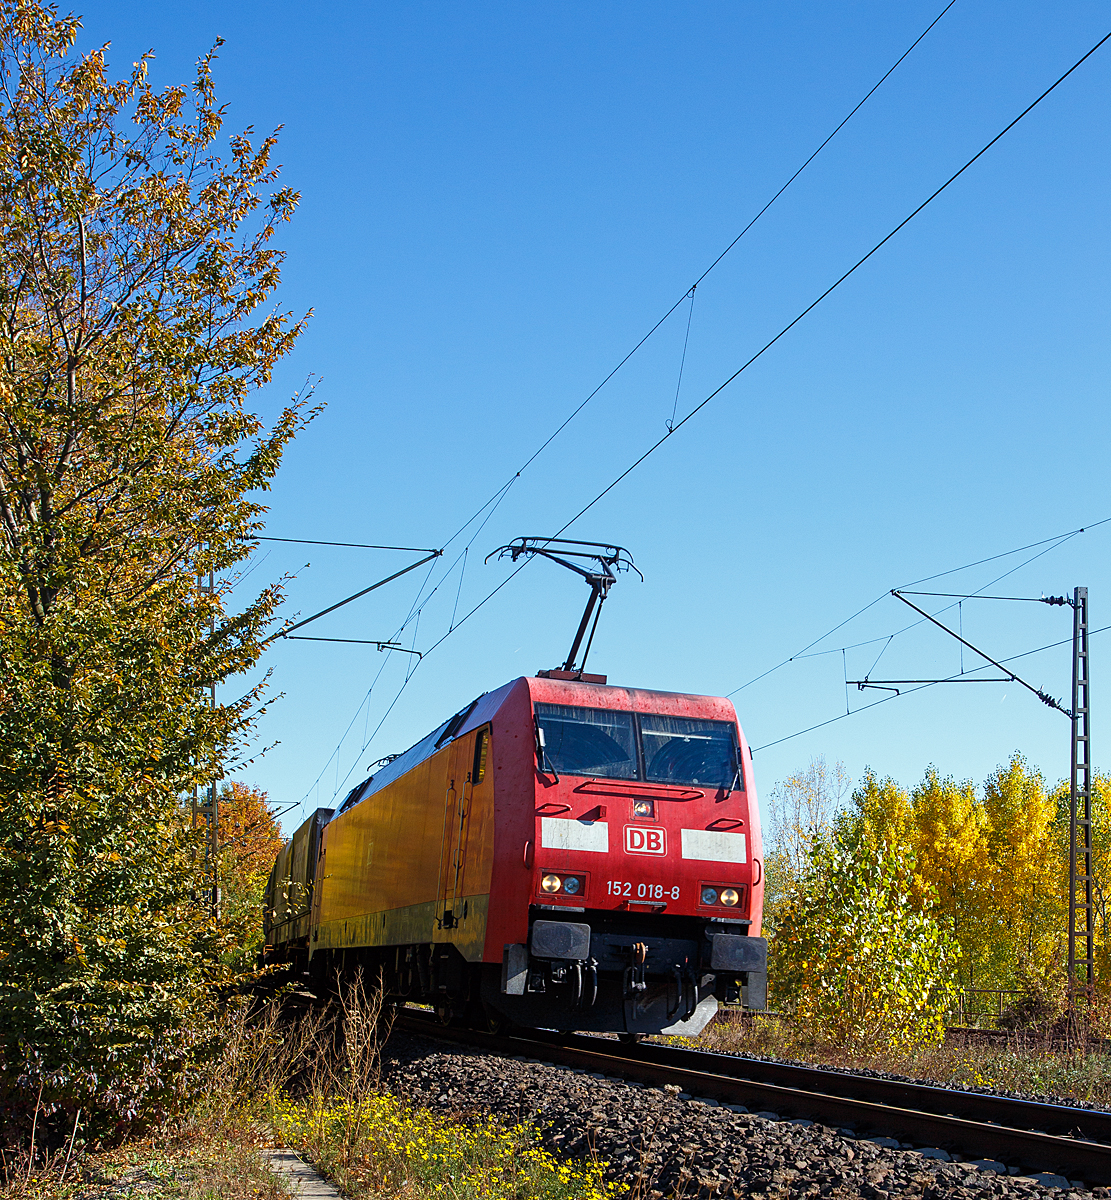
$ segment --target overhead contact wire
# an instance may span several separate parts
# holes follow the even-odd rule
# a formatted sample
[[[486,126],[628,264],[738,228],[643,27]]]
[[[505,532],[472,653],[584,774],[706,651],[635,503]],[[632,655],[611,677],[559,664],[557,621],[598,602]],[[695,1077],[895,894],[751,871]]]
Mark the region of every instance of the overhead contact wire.
[[[884,591],[864,606],[790,656],[761,673],[727,694],[732,697],[798,659],[827,655],[878,643],[916,626],[922,622],[914,622],[892,635],[885,634],[841,647],[809,653],[814,647],[847,625],[890,595],[890,591]],[[1081,527],[978,560],[900,585],[897,590],[905,590],[927,582],[961,572],[1051,543],[1062,544],[1072,537],[1111,522],[1110,517]],[[989,587],[1014,571],[1010,571],[983,587]],[[1034,560],[1035,556],[1019,566],[1016,570]],[[973,597],[971,593],[961,599]],[[1048,547],[1054,549],[1056,544]]]
[[[686,335],[688,339],[696,289],[833,140],[945,15],[957,0],[950,0],[860,100],[702,272],[694,282],[635,344],[589,394],[541,444],[518,469],[444,544],[444,550],[493,503],[495,510],[515,482],[552,443],[671,316],[689,296],[691,303]],[[526,560],[456,623],[455,614],[458,609],[458,594],[449,630],[424,653],[429,654],[509,583],[530,560]],[[677,403],[687,345],[685,340],[676,399]],[[402,691],[411,677],[411,671],[402,685]],[[454,562],[443,577],[449,578]],[[490,511],[483,527],[494,513]]]
[[[508,489],[521,475],[568,426],[690,296],[693,304],[693,294],[696,289],[803,173],[879,89],[953,6],[956,0],[949,1],[884,74],[756,213],[685,291],[606,375],[600,382],[541,444],[502,487]],[[499,493],[495,494],[465,522],[445,544],[449,544],[480,515]]]
[[[847,713],[843,713],[758,747],[752,749],[753,754],[829,725],[850,716],[856,716],[874,707],[915,693],[943,682],[956,681],[960,676],[952,676],[944,680],[929,682],[880,699]],[[998,660],[1002,663],[1006,663],[1070,643],[1073,639],[1069,638]],[[1089,637],[1111,629],[1111,624],[1089,632]],[[977,670],[987,669],[985,665]]]
[[[1044,100],[1090,57],[1111,38],[1110,32],[1105,35],[1066,71],[929,196],[818,296],[672,428],[650,447],[575,515],[559,533],[565,531],[638,467],[672,436],[730,385],[868,261],[885,245],[966,172],[969,168]]]
[[[948,677],[947,680],[930,682],[917,687],[913,687],[883,698],[883,699],[864,705],[857,709],[853,710],[847,712],[796,732],[754,749],[752,753],[755,753],[755,749],[764,749],[816,730],[836,721],[860,713],[864,712],[880,703],[895,699],[902,695],[909,695],[926,687],[935,686],[937,682],[945,682],[959,679],[961,675],[968,674],[973,674],[986,668],[983,666],[972,669],[969,673],[962,670],[958,675]],[[978,592],[982,592],[984,588],[994,586],[994,584],[1021,569],[1038,558],[1050,552],[1080,533],[1085,532],[1085,528],[1090,529],[1094,528],[1099,525],[1107,523],[1111,518],[1108,518],[1096,523],[1070,532],[1053,539],[1045,539],[1045,541],[1051,541],[1055,544],[1048,546],[1035,555],[1021,563],[1016,567],[984,585]],[[999,660],[1000,663],[1005,663],[1047,649],[1066,643],[1064,642],[1057,642],[1047,646]],[[893,637],[908,631],[908,630],[924,623],[927,618],[923,618],[910,624],[890,636]],[[1033,548],[1045,542],[1039,542],[1023,548],[1024,549]],[[971,593],[967,596],[961,598],[966,599],[972,598],[978,593]],[[938,611],[943,612],[956,606],[950,605]],[[980,561],[991,561],[995,558],[1004,556],[992,556],[994,558]],[[949,571],[941,574],[951,574],[955,571]],[[836,653],[835,649],[824,653]],[[959,568],[954,570],[968,569],[966,568]],[[1023,683],[1023,686],[1029,687],[1029,685]],[[1013,551],[1009,553],[1015,553],[1021,551]],[[889,592],[885,595],[890,595],[893,593]],[[843,649],[854,648],[855,647],[847,647]],[[730,696],[736,693],[729,693]],[[978,563],[976,565],[982,565]]]
[[[944,192],[988,151],[1040,104],[1073,73],[1111,38],[1111,32],[1108,32],[1011,121],[970,158],[962,166],[837,279],[724,381],[651,446],[566,523],[553,537],[558,537],[583,516],[658,449],[669,438],[695,416],[788,333],[792,329],[867,262],[889,241]],[[572,413],[499,491],[506,492],[520,475],[585,406],[604,385],[683,301],[689,293],[690,288],[660,320],[599,385]],[[478,611],[518,574],[525,564],[524,562],[471,609],[426,651],[426,655],[439,646],[448,637]],[[804,166],[757,215],[699,278],[694,287],[714,268],[751,226],[808,164]],[[455,538],[483,511],[491,504],[498,494],[498,493],[483,505],[473,517],[469,519],[445,545]],[[912,46],[910,50],[948,10],[955,0],[950,0],[950,4],[946,6],[935,20]],[[397,700],[412,676],[410,673],[390,708]],[[857,614],[858,615],[877,602],[882,597],[878,597]],[[829,142],[828,138],[818,152]]]

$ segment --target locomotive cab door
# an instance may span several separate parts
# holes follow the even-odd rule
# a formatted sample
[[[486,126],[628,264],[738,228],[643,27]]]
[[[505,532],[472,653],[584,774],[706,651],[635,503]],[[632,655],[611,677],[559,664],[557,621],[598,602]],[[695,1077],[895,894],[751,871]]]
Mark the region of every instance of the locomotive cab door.
[[[475,782],[484,776],[490,727],[484,727],[473,734],[456,739],[451,748],[448,766],[437,912],[437,930],[442,938],[448,930],[455,929],[466,917],[465,905],[468,843]]]

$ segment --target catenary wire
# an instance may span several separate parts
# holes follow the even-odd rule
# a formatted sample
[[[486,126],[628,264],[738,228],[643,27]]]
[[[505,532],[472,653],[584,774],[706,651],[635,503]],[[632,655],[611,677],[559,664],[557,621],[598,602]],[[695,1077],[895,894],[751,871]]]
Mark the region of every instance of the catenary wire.
[[[569,415],[541,444],[522,465],[444,544],[444,550],[491,505],[496,508],[516,481],[670,317],[687,297],[691,296],[691,314],[696,289],[832,141],[947,13],[957,0],[949,1],[868,91],[702,272],[695,281]],[[516,571],[462,618],[459,625],[465,621],[516,575]],[[458,597],[446,638],[458,627],[453,618],[458,606]],[[446,580],[454,566],[454,562],[443,575]],[[688,318],[687,337],[689,338],[690,319]],[[442,643],[442,637],[430,650]],[[483,524],[492,516],[492,509]],[[684,363],[686,352],[686,341],[684,347]]]
[[[933,682],[923,684],[919,687],[912,688],[907,691],[899,692],[892,696],[886,697],[883,700],[874,702],[852,711],[841,714],[836,718],[818,724],[809,728],[787,736],[774,742],[766,744],[758,749],[768,748],[768,746],[779,744],[780,741],[792,740],[792,738],[814,730],[830,723],[834,720],[842,719],[843,717],[853,715],[857,712],[862,712],[886,700],[894,699],[901,695],[906,695],[922,689],[922,687],[934,686]],[[1107,523],[1111,518],[1107,518],[1100,521],[1081,528],[1068,534],[1060,536],[1058,539],[1054,540],[1054,544],[1047,547],[1046,549],[1026,560],[1017,567],[985,585],[984,588],[992,586],[1000,580],[1015,572],[1041,556],[1055,549],[1060,545],[1088,529],[1092,529]],[[1072,639],[1065,639],[1064,641],[1056,642],[1040,648],[1015,655],[999,660],[1002,663],[1010,662],[1023,657],[1060,645],[1066,644]],[[974,669],[968,673],[963,670],[956,676],[948,677],[951,679],[959,679],[962,675],[974,673],[986,668],[982,666]],[[899,633],[906,632],[907,630],[923,623],[921,619],[897,632]],[[971,593],[960,598],[960,600],[975,598],[978,593]],[[950,605],[938,611],[946,611],[955,605]],[[1101,632],[1110,627],[1104,627],[1094,632]],[[954,572],[946,572],[942,574],[950,574]],[[1034,543],[1035,546],[1043,543]],[[981,588],[980,593],[985,589]],[[941,683],[946,681],[937,681]]]
[[[359,705],[355,710],[345,730],[314,781],[306,791],[297,805],[303,812],[305,803],[314,790],[318,789],[325,772],[340,753],[342,746],[362,711],[369,703],[376,687],[392,656],[392,652],[387,651]],[[428,572],[419,587],[406,619],[389,640],[396,641],[410,620],[419,600],[420,595],[426,585],[430,574],[435,565],[434,559]]]
[[[558,537],[631,473],[672,435],[703,408],[829,295],[946,189],[1016,125],[1084,62],[1111,38],[1110,31],[1066,71],[1025,109],[974,155],[955,173],[836,281],[723,383],[712,392],[662,437],[563,526],[553,537]],[[479,610],[526,567],[532,559],[527,559],[462,617],[454,626],[429,648],[427,655]],[[809,644],[812,646],[868,610],[891,593],[884,592],[822,637]],[[968,567],[943,572],[914,581],[915,584],[930,581]],[[727,695],[733,695],[779,668],[775,667]],[[1058,535],[1061,541],[1086,531],[1084,526],[1065,535]],[[1051,538],[1032,544],[1028,548],[1059,540]],[[985,586],[991,586],[1014,571],[1010,571]],[[1006,555],[998,555],[979,561],[986,562]],[[1100,525],[1111,519],[1107,518],[1095,524]],[[790,658],[780,665],[786,665]]]
[[[774,336],[760,348],[735,371],[729,377],[693,408],[678,423],[672,427],[640,456],[634,461],[599,493],[561,528],[553,537],[562,534],[599,502],[604,497],[616,487],[662,445],[670,437],[682,427],[719,395],[764,354],[779,341],[802,320],[847,280],[877,253],[889,241],[904,228],[946,190],[982,157],[998,142],[1018,124],[1054,91],[1085,62],[1111,39],[1111,32],[1107,32],[1104,36],[1083,54],[1047,88],[1013,119],[1005,126],[958,169],[922,202],[880,240],[856,262],[826,289],[813,300]],[[508,583],[527,565],[528,559],[504,580],[481,600],[470,610],[445,634],[427,650],[426,656],[443,643],[452,633],[483,607]],[[526,467],[544,449],[566,424],[565,422],[540,449],[526,464]],[[413,674],[409,673],[400,690],[391,705],[397,701]],[[520,478],[521,471],[519,470],[504,487],[505,492],[516,478]],[[588,396],[588,401],[584,401],[582,405],[566,421],[570,421],[589,400]],[[677,307],[687,297],[685,292],[683,296],[677,303]],[[485,510],[490,502],[486,503],[479,511]],[[460,532],[467,527],[465,523]],[[710,264],[712,269],[715,264]],[[635,353],[635,349],[629,354]],[[615,372],[619,368],[614,368]]]
[[[1067,532],[1040,540],[1004,553],[991,556],[966,565],[962,567],[952,569],[906,583],[901,587],[906,588],[915,587],[922,583],[946,577],[954,573],[1006,557],[1011,554],[1038,547],[1052,541],[1087,532],[1111,521],[1111,516]]]
[[[895,635],[884,635],[839,647],[809,653],[812,648],[890,595],[890,591],[884,591],[855,613],[809,643],[799,651],[727,694],[733,696],[797,659],[823,656],[882,642]],[[923,583],[943,578],[1031,549],[1052,543],[1061,543],[1073,536],[1087,532],[1111,521],[1110,516],[1082,527],[1056,535],[953,568],[911,581],[901,586],[898,590],[905,590]],[[896,632],[901,633],[922,623],[917,621]],[[972,598],[972,594],[962,595],[961,599]]]
[[[454,609],[453,614],[452,623],[446,633],[426,651],[416,659],[415,663],[411,663],[410,667],[407,671],[398,690],[380,719],[378,724],[368,738],[364,732],[364,741],[358,753],[355,757],[343,779],[337,782],[336,790],[333,794],[333,798],[346,783],[358,764],[358,760],[361,758],[380,730],[386,719],[397,703],[406,689],[413,676],[425,657],[448,637],[458,627],[454,622]],[[418,607],[418,602],[423,591],[431,575],[431,567],[429,574],[426,578],[418,594],[417,600],[411,609],[409,614],[395,635],[395,640],[406,627],[415,614],[418,619],[423,607],[427,605],[441,585],[450,577],[450,572],[454,567],[455,563],[441,579]],[[330,757],[328,761],[330,762],[332,757],[338,754],[341,746],[363,706],[369,701],[373,687],[388,663],[390,652],[386,651],[386,660],[377,674],[373,683],[356,712],[343,736]],[[497,506],[508,492],[508,486],[502,490],[501,495],[497,502],[488,514],[486,518],[472,536],[464,548],[463,552],[455,561],[463,560],[463,570],[465,572],[467,552],[482,529],[493,515],[496,510]],[[458,595],[457,593],[456,604],[456,611],[458,606]],[[460,590],[462,583],[462,573],[461,571],[460,586]],[[416,631],[414,631],[414,646],[415,642]]]
[[[696,286],[693,286],[688,294],[691,302],[689,307],[679,368],[676,389],[673,404],[673,410],[670,420],[665,422],[668,428],[674,424],[687,355],[696,294]]]
[[[758,350],[682,419],[663,435],[577,513],[560,532],[565,531],[634,471],[669,439],[786,335],[793,328],[845,282],[918,215],[953,184],[979,159],[1032,111],[1111,38],[1110,30],[1067,70],[929,196]]]
[[[1071,532],[1061,536],[1043,549],[1007,571],[991,580],[976,591],[958,596],[957,603],[944,606],[929,618],[921,618],[911,622],[890,636],[898,636],[919,626],[926,620],[952,610],[964,600],[981,598],[982,592],[1021,570],[1026,566],[1063,545],[1074,537],[1078,536],[1078,532]],[[908,589],[893,589],[889,595]]]
[[[688,422],[839,287],[958,179],[976,162],[1032,111],[1111,38],[1109,31],[930,195],[721,384],[710,393],[567,522],[553,537],[560,536],[658,449],[669,438]],[[525,561],[466,614],[425,652],[427,656],[500,591],[526,565]],[[566,421],[524,465],[529,465],[554,437],[566,426]],[[519,470],[504,488],[505,492],[520,474]],[[402,686],[402,692],[412,676],[410,672]],[[589,398],[568,419],[568,423],[587,402]],[[686,298],[686,291],[676,305]],[[479,512],[489,506],[489,500]]]
[[[934,575],[922,578],[914,582],[925,582],[931,579],[944,577],[949,575],[981,565],[998,560],[1029,549],[1035,549],[1039,547],[1046,547],[1044,550],[1021,563],[1016,567],[984,585],[984,588],[993,586],[1002,579],[1020,569],[1045,553],[1047,553],[1056,548],[1070,538],[1086,531],[1108,523],[1111,518],[1107,518],[1077,529],[1058,535],[1021,546],[1000,554],[988,556],[957,568],[952,568]],[[413,675],[426,658],[457,628],[503,588],[532,560],[527,558],[516,568],[496,587],[473,608],[453,627],[425,651],[423,657],[416,662],[411,672],[407,675],[376,728],[366,740],[359,754],[342,781],[338,785],[336,793],[347,781],[357,765],[357,758],[362,756],[377,734],[389,713],[397,703]],[[886,591],[855,614],[854,617],[859,615],[871,607],[880,600],[890,595],[890,591]],[[841,718],[851,715],[855,713],[864,711],[874,705],[867,705],[857,709],[841,714]],[[854,618],[851,617],[836,626],[826,634],[823,638],[842,627]],[[797,734],[789,735],[789,737],[799,736],[803,733],[812,731],[810,729],[821,727],[820,725],[801,731]],[[802,655],[796,655],[791,659],[785,660],[781,665],[785,665],[795,658],[802,657]],[[809,644],[812,646],[824,639],[820,638]],[[821,653],[833,653],[837,651],[829,651]],[[731,697],[735,692],[727,694]],[[1011,661],[1009,658],[1001,661]],[[923,623],[920,621],[914,623],[917,624]],[[772,673],[769,670],[765,675]],[[895,697],[888,697],[884,699],[890,699]],[[898,632],[905,632],[904,629]],[[880,703],[880,700],[873,703]],[[765,676],[761,676],[757,678],[762,678]],[[774,670],[779,668],[771,668]],[[746,684],[744,687],[750,686]],[[735,689],[738,691],[743,689]]]
[[[573,421],[674,313],[695,290],[727,256],[762,217],[794,183],[941,20],[957,0],[950,0],[879,79],[723,249],[684,292],[618,362],[601,381],[538,447],[499,491],[508,489],[522,474]],[[445,543],[445,547],[455,540],[498,496],[496,491]]]
[[[809,653],[816,646],[890,595],[890,590],[885,590],[853,614],[810,642],[800,650],[754,677],[726,694],[730,698],[798,659],[838,653],[843,650],[860,648],[887,640],[891,635],[885,634],[841,647]],[[1111,521],[1110,517],[1076,529],[1031,543],[917,580],[902,586],[899,590],[957,573],[1051,543],[1063,544],[1065,540],[1096,528]],[[900,633],[921,623],[914,622],[896,633]]]
[[[844,713],[752,749],[753,754],[780,744],[829,725],[850,716],[855,716],[879,705],[917,692],[941,683],[959,680],[961,675],[955,675],[945,680],[923,684],[870,703],[850,712]],[[1070,643],[1073,639],[1069,638],[998,660],[1006,663]],[[1110,625],[1089,632],[1089,637],[1111,629]],[[986,664],[975,670],[986,669]]]
[[[960,600],[977,598],[981,592],[1020,570],[1045,554],[1049,553],[1081,533],[1107,523],[1111,517],[1084,527],[1046,539],[958,568],[953,569],[928,578],[935,578],[955,573],[1029,549],[1045,546],[1042,550],[984,585],[977,591],[960,596]],[[783,661],[726,695],[730,698],[751,685],[796,660],[835,654],[884,641],[890,644],[890,640],[924,624],[924,619],[918,619],[889,634],[859,642],[812,653],[800,652]],[[811,643],[806,651],[880,601],[892,595],[890,590],[883,593],[851,617]],[[939,614],[950,610],[956,605],[948,605],[938,610]],[[880,653],[886,652],[886,645]]]

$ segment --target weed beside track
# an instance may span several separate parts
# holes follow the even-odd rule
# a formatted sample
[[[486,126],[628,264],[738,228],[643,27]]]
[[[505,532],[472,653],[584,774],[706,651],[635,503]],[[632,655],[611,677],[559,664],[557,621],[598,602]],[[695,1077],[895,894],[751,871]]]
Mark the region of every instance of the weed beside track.
[[[605,1200],[622,1195],[629,1188],[604,1180],[605,1162],[563,1162],[539,1144],[539,1131],[525,1123],[503,1124],[489,1117],[452,1120],[408,1105],[384,1092],[357,1102],[294,1102],[279,1096],[270,1102],[268,1117],[277,1135],[328,1174],[351,1200],[382,1196],[447,1194],[455,1200]]]
[[[954,1037],[939,1045],[897,1052],[881,1046],[866,1051],[842,1046],[815,1043],[785,1021],[773,1018],[755,1019],[731,1015],[710,1025],[696,1039],[669,1039],[694,1049],[775,1059],[846,1070],[873,1072],[938,1084],[945,1087],[988,1091],[1054,1102],[1075,1101],[1103,1108],[1111,1107],[1111,1053],[1103,1040],[1073,1047],[1020,1033],[992,1040]]]

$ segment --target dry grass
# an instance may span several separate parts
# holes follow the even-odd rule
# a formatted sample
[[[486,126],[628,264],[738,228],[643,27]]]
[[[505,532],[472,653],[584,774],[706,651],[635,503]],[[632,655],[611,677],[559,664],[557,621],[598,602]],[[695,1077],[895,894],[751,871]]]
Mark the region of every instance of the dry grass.
[[[510,1125],[464,1113],[450,1119],[403,1104],[383,1089],[379,1051],[393,1012],[383,1005],[382,991],[357,977],[328,1005],[311,1005],[295,994],[261,1006],[232,1006],[220,1019],[225,1038],[222,1055],[208,1066],[202,1087],[184,1112],[154,1133],[108,1151],[82,1152],[79,1136],[72,1155],[66,1145],[49,1154],[9,1156],[0,1173],[0,1200],[288,1200],[287,1184],[269,1168],[263,1150],[276,1145],[294,1149],[339,1185],[352,1200],[424,1200],[436,1194],[472,1200],[613,1200],[629,1189],[604,1179],[605,1164],[594,1161],[565,1163],[543,1149],[536,1128],[525,1124]]]
[[[288,1183],[270,1168],[263,1152],[275,1144],[270,1129],[258,1119],[277,1080],[302,1090],[358,1075],[365,1080],[377,1054],[374,1029],[360,1027],[366,1005],[345,1024],[330,1007],[302,1020],[280,1001],[257,1010],[247,1001],[231,1006],[220,1015],[224,1038],[222,1054],[204,1066],[190,1102],[156,1129],[110,1149],[84,1146],[79,1134],[62,1146],[9,1153],[0,1160],[0,1200],[258,1200],[288,1200]],[[349,1037],[337,1039],[337,1025]]]
[[[247,1120],[222,1124],[190,1115],[154,1135],[135,1139],[113,1149],[71,1155],[67,1165],[65,1152],[38,1157],[33,1165],[27,1153],[7,1156],[0,1194],[5,1200],[148,1200],[288,1200],[289,1190],[267,1164],[261,1149],[270,1142]]]
[[[685,1042],[700,1049],[797,1060],[820,1066],[857,1069],[865,1068],[953,1086],[993,1089],[1084,1100],[1105,1107],[1111,1106],[1111,1058],[1105,1042],[1095,1040],[1072,1048],[1022,1031],[999,1039],[950,1037],[945,1043],[899,1054],[881,1047],[865,1052],[814,1043],[779,1017],[745,1018],[729,1015],[724,1021],[712,1023],[698,1039]]]
[[[402,1103],[381,1087],[379,1047],[390,1022],[379,987],[367,988],[360,977],[340,990],[338,1003],[330,1010],[307,1014],[298,1025],[296,1048],[282,1066],[276,1059],[269,1068],[270,1084],[264,1095],[258,1092],[267,1072],[240,1069],[241,1077],[255,1080],[256,1093],[264,1105],[259,1114],[273,1130],[277,1141],[299,1151],[354,1200],[372,1197],[411,1200],[440,1194],[466,1200],[611,1200],[628,1189],[604,1180],[605,1163],[563,1163],[540,1146],[538,1130],[526,1124],[509,1125],[463,1113],[453,1120]],[[248,1036],[243,1062],[252,1061]]]

